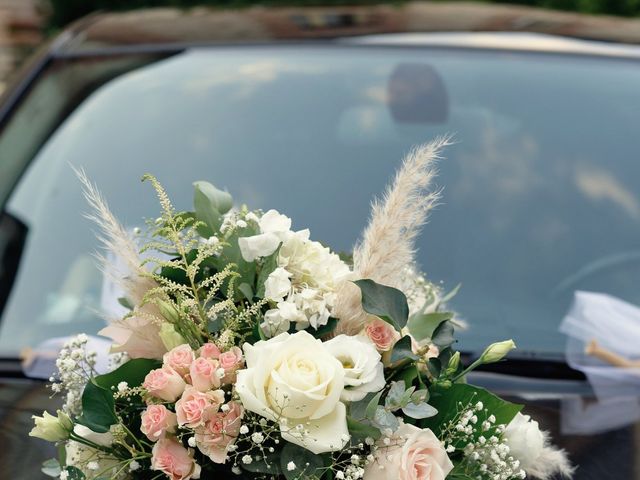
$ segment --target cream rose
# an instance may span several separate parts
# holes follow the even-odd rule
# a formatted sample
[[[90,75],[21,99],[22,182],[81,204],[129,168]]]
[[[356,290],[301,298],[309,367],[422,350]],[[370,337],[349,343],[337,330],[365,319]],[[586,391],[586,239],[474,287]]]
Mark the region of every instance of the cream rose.
[[[345,388],[341,396],[342,401],[357,401],[363,399],[367,393],[380,391],[385,385],[383,366],[380,355],[371,341],[363,337],[358,337],[343,335],[339,335],[324,343],[325,348],[337,359],[341,362],[345,371]]]
[[[453,465],[441,443],[432,431],[428,429],[422,429],[409,424],[402,424],[395,433],[390,446],[385,446],[383,442],[379,442],[374,461],[367,465],[364,475],[364,480],[444,480],[452,469]]]
[[[322,343],[304,330],[293,334],[284,333],[266,341],[260,341],[253,345],[245,344],[244,349],[247,368],[237,372],[236,390],[245,408],[280,424],[281,434],[285,440],[303,447],[317,454],[342,449],[349,438],[346,420],[346,409],[340,398],[344,388],[344,370],[340,362],[325,349]]]

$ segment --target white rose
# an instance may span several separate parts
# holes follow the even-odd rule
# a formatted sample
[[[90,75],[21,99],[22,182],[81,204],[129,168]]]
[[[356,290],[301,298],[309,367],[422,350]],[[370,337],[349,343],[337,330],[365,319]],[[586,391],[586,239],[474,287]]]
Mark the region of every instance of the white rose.
[[[244,349],[247,368],[237,372],[236,390],[245,408],[280,424],[281,435],[285,440],[303,447],[316,454],[342,450],[349,438],[346,420],[346,407],[339,399],[344,387],[344,368],[324,347],[321,341],[306,332],[302,331],[292,335],[284,333],[266,341],[260,341],[253,345],[245,344]]]
[[[515,458],[519,460],[522,468],[526,471],[535,467],[538,460],[543,451],[544,445],[544,437],[539,428],[537,421],[532,420],[530,416],[518,413],[505,429],[504,436],[506,442],[510,449],[510,454]]]
[[[291,281],[288,279],[292,276],[288,271],[281,267],[278,267],[270,274],[265,282],[265,298],[276,301],[282,301],[289,293],[291,289]]]
[[[325,348],[343,365],[345,372],[345,387],[340,398],[344,401],[358,401],[364,398],[367,393],[380,391],[385,385],[383,366],[380,355],[371,341],[364,337],[358,337],[343,335],[339,335],[324,343]]]

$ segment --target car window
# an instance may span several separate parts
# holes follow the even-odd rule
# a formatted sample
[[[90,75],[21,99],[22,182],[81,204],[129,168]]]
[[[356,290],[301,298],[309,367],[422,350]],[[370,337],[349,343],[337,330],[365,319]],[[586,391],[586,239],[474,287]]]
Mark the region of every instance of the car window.
[[[25,222],[29,231],[20,268],[0,326],[0,356],[7,356],[47,338],[81,331],[96,332],[105,322],[96,312],[110,300],[93,256],[97,248],[93,226],[82,214],[87,208],[71,166],[83,167],[107,198],[114,212],[131,230],[158,212],[152,190],[138,181],[146,171],[157,175],[180,209],[191,206],[191,181],[202,179],[229,190],[237,201],[255,208],[277,208],[293,218],[294,226],[309,226],[314,237],[340,251],[349,251],[366,222],[372,197],[380,192],[410,146],[452,132],[458,142],[447,150],[437,183],[444,188],[442,200],[418,243],[420,266],[447,289],[464,282],[452,305],[469,321],[470,329],[462,336],[461,349],[475,350],[497,337],[517,338],[520,349],[556,353],[565,347],[557,328],[577,289],[603,291],[640,305],[640,161],[640,137],[634,132],[640,120],[640,66],[635,61],[524,53],[412,48],[235,47],[195,49],[131,70],[95,89],[55,131],[34,159],[6,206],[8,212]]]

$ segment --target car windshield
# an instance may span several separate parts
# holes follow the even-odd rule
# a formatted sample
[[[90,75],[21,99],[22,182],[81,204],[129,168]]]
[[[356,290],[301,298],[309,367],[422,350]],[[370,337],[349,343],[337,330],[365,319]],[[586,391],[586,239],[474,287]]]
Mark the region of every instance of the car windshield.
[[[159,213],[152,190],[138,181],[145,172],[154,173],[165,186],[178,208],[190,209],[192,180],[208,180],[253,208],[275,208],[293,218],[294,228],[310,227],[313,237],[339,251],[350,251],[366,223],[372,198],[380,193],[410,147],[449,132],[457,139],[439,165],[442,200],[418,241],[420,268],[446,289],[464,283],[451,305],[470,323],[459,348],[474,351],[497,338],[516,338],[521,349],[556,354],[564,350],[565,340],[557,329],[577,289],[605,292],[640,305],[640,136],[635,132],[640,121],[640,65],[634,61],[578,56],[452,49],[313,46],[195,48],[130,70],[94,89],[57,128],[38,152],[7,203],[6,210],[29,227],[19,270],[0,325],[0,356],[15,356],[21,348],[35,345],[49,337],[99,330],[105,321],[96,312],[113,301],[93,258],[98,247],[92,223],[81,215],[88,210],[71,165],[83,168],[108,199],[114,212],[131,230]]]

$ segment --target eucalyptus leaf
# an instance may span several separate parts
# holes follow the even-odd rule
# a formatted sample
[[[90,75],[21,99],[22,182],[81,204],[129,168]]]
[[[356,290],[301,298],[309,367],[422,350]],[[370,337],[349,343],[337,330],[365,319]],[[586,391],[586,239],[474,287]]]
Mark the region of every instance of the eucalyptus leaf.
[[[401,400],[405,392],[405,386],[404,381],[395,381],[391,383],[389,390],[385,399],[385,407],[399,407],[401,403]]]
[[[356,420],[351,417],[347,417],[347,424],[349,432],[352,437],[352,443],[358,443],[362,441],[368,437],[372,438],[376,440],[381,437],[381,433],[379,429],[369,424],[362,422]]]
[[[433,312],[435,313],[413,315],[408,321],[407,326],[412,336],[419,342],[426,339],[431,339],[434,333],[434,332],[441,323],[452,318],[454,314],[451,312]]]
[[[404,406],[411,400],[416,387],[412,386],[406,390],[403,394],[399,402],[399,405],[403,407]]]
[[[254,294],[251,285],[245,282],[239,284],[237,288],[244,296],[247,300],[251,302],[253,299]]]
[[[448,320],[443,322],[436,328],[434,332],[431,340],[433,344],[442,349],[446,348],[452,345],[456,341],[454,337],[454,328],[452,323]]]
[[[233,201],[231,195],[214,187],[211,183],[203,181],[197,181],[193,183],[194,187],[194,206],[197,219],[205,223],[209,230],[201,233],[212,235],[218,231],[222,223],[222,215],[229,211],[233,205]]]
[[[375,411],[373,419],[373,424],[382,430],[386,429],[390,429],[394,432],[399,426],[399,422],[395,415],[387,410],[382,406],[378,406]]]
[[[366,418],[366,411],[367,407],[371,401],[377,394],[375,393],[368,393],[364,398],[356,402],[352,402],[349,406],[349,414],[353,419],[357,420],[361,420]]]
[[[362,296],[362,306],[365,311],[370,314],[375,315],[393,326],[399,332],[407,323],[409,312],[406,296],[398,289],[379,284],[369,279],[363,279],[353,282],[360,288]]]
[[[50,477],[59,478],[61,471],[61,466],[58,460],[54,458],[47,460],[43,462],[41,470],[43,474]]]
[[[379,402],[383,392],[381,391],[376,394],[369,402],[365,410],[365,418],[369,419],[373,419],[375,415],[375,413],[379,405]]]
[[[423,419],[432,417],[438,414],[438,411],[432,406],[426,403],[422,402],[417,404],[413,403],[408,404],[401,410],[408,416],[415,419]]]
[[[393,364],[399,361],[405,360],[407,357],[415,361],[418,357],[412,352],[412,346],[411,337],[407,335],[401,338],[394,346],[391,355],[391,363]]]

